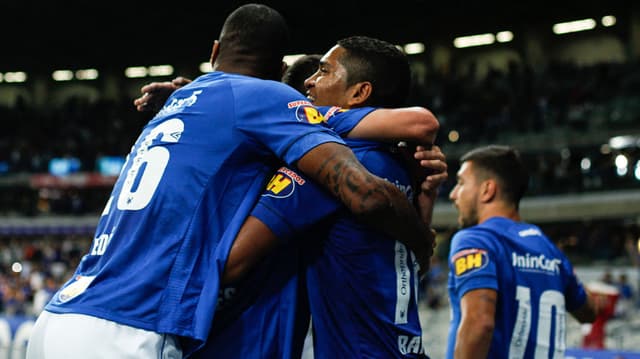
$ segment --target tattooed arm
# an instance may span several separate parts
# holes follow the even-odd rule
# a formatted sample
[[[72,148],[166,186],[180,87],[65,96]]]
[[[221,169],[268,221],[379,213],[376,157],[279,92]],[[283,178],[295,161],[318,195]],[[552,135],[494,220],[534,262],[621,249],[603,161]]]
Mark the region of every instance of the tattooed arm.
[[[372,227],[383,231],[399,241],[406,244],[414,252],[422,268],[426,269],[433,251],[432,245],[434,240],[434,235],[420,218],[415,208],[408,200],[405,195],[392,184],[370,173],[357,159],[351,150],[345,146],[330,143],[326,143],[315,148],[298,161],[297,167],[303,172],[325,187],[338,198],[357,216]]]
[[[361,165],[348,147],[334,143],[327,143],[319,146],[308,152],[298,163],[298,169],[326,188],[343,202],[352,212],[374,228],[384,231],[410,247],[420,263],[421,272],[426,271],[433,251],[433,243],[434,235],[420,219],[415,209],[401,192],[387,181],[373,175]],[[223,278],[223,284],[228,284],[241,279],[252,267],[272,250],[278,244],[278,237],[271,229],[257,218],[249,216],[238,233],[226,263]]]

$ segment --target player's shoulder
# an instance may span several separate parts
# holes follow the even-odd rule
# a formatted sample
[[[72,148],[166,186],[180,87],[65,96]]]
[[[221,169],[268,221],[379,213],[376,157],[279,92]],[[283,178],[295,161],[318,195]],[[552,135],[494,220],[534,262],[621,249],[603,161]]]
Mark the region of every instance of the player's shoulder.
[[[496,235],[494,231],[493,231],[491,227],[487,226],[484,223],[464,228],[455,233],[453,239],[461,240],[465,239],[484,240],[493,239]]]
[[[302,94],[284,83],[272,80],[261,79],[249,76],[239,75],[235,75],[234,77],[230,77],[232,86],[243,91],[261,93],[260,99],[264,99],[274,95],[281,94],[289,96],[302,97]],[[264,91],[270,91],[265,93]]]
[[[451,253],[455,253],[461,250],[472,248],[492,249],[495,245],[497,236],[491,231],[480,225],[475,225],[475,226],[464,228],[455,233],[451,241]]]

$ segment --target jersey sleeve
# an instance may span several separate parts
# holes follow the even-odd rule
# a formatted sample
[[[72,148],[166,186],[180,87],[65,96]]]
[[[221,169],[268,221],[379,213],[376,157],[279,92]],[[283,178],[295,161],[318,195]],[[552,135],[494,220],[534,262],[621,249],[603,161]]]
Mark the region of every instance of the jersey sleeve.
[[[498,290],[497,271],[497,265],[498,255],[489,243],[493,240],[492,235],[488,232],[470,228],[460,231],[453,237],[449,257],[449,264],[450,276],[453,282],[454,289],[460,298],[468,291],[482,288]]]
[[[325,117],[328,124],[333,130],[344,138],[349,132],[355,128],[365,116],[376,109],[372,107],[366,107],[351,109],[344,109],[337,107],[333,107],[329,108],[321,108],[324,112]]]
[[[310,150],[321,144],[329,142],[344,143],[338,135],[327,126],[321,113],[307,100],[289,86],[273,81],[256,81],[249,84],[238,85],[234,90],[235,109],[238,113],[235,125],[237,129],[256,141],[263,144],[288,164],[292,165]]]
[[[281,239],[288,239],[295,233],[305,229],[322,220],[336,211],[342,205],[332,195],[314,182],[286,167],[282,167],[274,174],[251,214],[266,225]]]

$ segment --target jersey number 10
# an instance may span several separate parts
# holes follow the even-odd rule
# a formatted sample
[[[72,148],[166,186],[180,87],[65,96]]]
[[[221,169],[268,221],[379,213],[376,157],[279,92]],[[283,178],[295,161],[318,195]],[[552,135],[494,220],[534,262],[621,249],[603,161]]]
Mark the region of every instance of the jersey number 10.
[[[549,358],[550,342],[553,337],[554,343],[554,349],[553,358],[563,358],[566,345],[566,319],[565,300],[563,294],[556,290],[546,290],[540,295],[539,302],[539,308],[537,322],[537,333],[534,341],[536,344],[534,358]],[[509,351],[509,358],[523,358],[530,333],[532,322],[531,297],[531,292],[529,287],[518,285],[516,291],[516,299],[518,302],[518,311],[511,339]],[[555,321],[555,331],[551,336],[552,322]],[[555,317],[552,317],[554,307],[555,309]]]

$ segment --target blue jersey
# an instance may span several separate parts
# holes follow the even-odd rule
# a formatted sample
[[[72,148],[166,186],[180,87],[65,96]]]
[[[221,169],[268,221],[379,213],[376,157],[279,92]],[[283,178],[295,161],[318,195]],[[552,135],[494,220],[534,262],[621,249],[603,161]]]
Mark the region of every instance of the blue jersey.
[[[277,359],[300,358],[309,323],[309,309],[304,275],[297,275],[304,270],[299,241],[290,240],[291,236],[317,223],[336,211],[341,205],[333,196],[295,171],[282,167],[273,175],[252,214],[270,227],[281,241],[280,245],[241,281],[220,289],[218,310],[207,342],[203,348],[195,354],[195,358],[208,358]],[[329,125],[341,135],[345,135],[357,125],[361,119],[374,109],[369,107],[347,110],[334,107],[318,107]],[[300,213],[293,218],[282,218],[289,211],[310,211]],[[292,207],[286,210],[280,209],[280,205]]]
[[[448,288],[453,315],[450,327],[447,354],[447,358],[453,358],[456,335],[461,319],[460,300],[465,293],[471,290],[482,288],[495,289],[499,297],[496,305],[495,326],[488,358],[562,358],[566,345],[566,313],[576,310],[586,302],[586,294],[584,288],[578,280],[568,259],[541,231],[537,226],[500,217],[494,217],[481,224],[459,231],[452,240],[449,258],[449,271]]]
[[[237,232],[262,191],[266,180],[281,161],[292,164],[317,145],[328,142],[344,143],[332,130],[316,124],[324,120],[319,112],[297,92],[282,83],[238,75],[215,72],[203,76],[173,93],[159,113],[146,125],[128,157],[98,224],[91,249],[82,259],[74,275],[51,300],[45,309],[55,313],[81,313],[160,333],[168,333],[183,337],[186,355],[207,338],[216,307],[219,278],[230,247]]]
[[[314,331],[314,358],[425,358],[417,301],[419,279],[417,272],[418,267],[413,254],[404,244],[359,222],[341,206],[328,223],[324,223],[313,231],[320,233],[325,229],[322,240],[311,241],[304,236],[298,239],[306,245],[305,252],[308,261],[307,284]],[[346,140],[361,162],[373,173],[393,183],[409,197],[413,197],[410,178],[402,163],[384,148],[362,141],[356,144]],[[319,200],[306,202],[310,208],[317,208]],[[325,196],[326,201],[336,202]],[[291,211],[286,218],[296,213]]]

